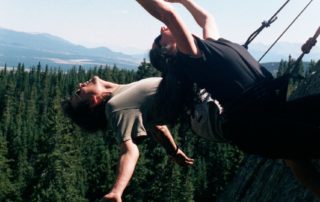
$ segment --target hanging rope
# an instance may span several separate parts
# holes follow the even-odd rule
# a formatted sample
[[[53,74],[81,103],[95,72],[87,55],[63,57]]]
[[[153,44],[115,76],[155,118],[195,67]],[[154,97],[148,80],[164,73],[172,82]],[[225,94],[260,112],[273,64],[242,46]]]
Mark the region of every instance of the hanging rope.
[[[320,28],[319,26],[316,32],[313,37],[309,38],[302,46],[301,48],[302,52],[298,58],[295,62],[295,64],[293,68],[288,69],[285,73],[287,74],[291,74],[291,76],[295,78],[299,77],[299,65],[301,62],[304,55],[309,53],[314,46],[316,45],[318,36],[320,35]]]
[[[310,1],[302,10],[295,18],[290,24],[282,33],[269,48],[261,57],[258,61],[260,62],[264,57],[272,48],[278,41],[287,31],[295,22],[307,8],[312,2],[314,0],[310,0]]]
[[[254,32],[251,34],[243,46],[247,49],[248,49],[248,45],[252,42],[263,29],[268,27],[274,22],[278,19],[277,16],[278,13],[287,5],[290,0],[287,0],[277,12],[267,21],[263,21],[261,26]]]

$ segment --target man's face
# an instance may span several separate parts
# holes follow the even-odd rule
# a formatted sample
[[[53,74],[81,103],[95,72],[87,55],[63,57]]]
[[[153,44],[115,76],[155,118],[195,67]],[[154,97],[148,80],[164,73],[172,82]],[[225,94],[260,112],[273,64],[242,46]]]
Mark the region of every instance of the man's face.
[[[169,52],[168,53],[174,54],[176,51],[176,43],[175,39],[172,34],[170,30],[166,27],[161,27],[160,34],[161,32],[161,38],[160,42],[161,46],[166,47],[166,50],[167,48]]]
[[[101,91],[101,83],[99,82],[100,78],[97,76],[95,76],[91,79],[85,82],[81,83],[78,84],[78,87],[75,92],[71,99],[71,104],[74,108],[75,107],[81,102],[88,102],[93,105],[93,100],[94,96],[99,96]]]

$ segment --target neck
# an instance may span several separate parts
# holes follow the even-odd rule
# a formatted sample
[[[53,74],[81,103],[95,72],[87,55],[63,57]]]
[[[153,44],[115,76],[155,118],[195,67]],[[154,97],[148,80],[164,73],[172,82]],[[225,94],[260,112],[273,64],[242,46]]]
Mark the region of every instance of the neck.
[[[102,80],[101,83],[102,83],[103,91],[103,97],[107,98],[121,85],[114,83]]]

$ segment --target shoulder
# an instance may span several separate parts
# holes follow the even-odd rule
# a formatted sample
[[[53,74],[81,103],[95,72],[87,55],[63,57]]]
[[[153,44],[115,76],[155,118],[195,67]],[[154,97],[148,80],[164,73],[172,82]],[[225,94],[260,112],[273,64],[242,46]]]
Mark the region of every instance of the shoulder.
[[[229,41],[222,38],[216,39],[211,38],[203,39],[195,35],[193,35],[194,42],[200,51],[200,54],[198,56],[194,56],[190,55],[189,56],[194,58],[201,57],[201,55],[206,49],[210,49],[210,47],[215,46],[217,46],[214,44],[227,43],[233,43]],[[189,55],[179,51],[178,52],[178,53],[184,55]]]
[[[162,78],[163,77],[149,77],[151,78],[146,78],[138,81],[137,83],[136,81],[137,85],[147,85],[145,86],[152,85],[157,85],[161,82]]]
[[[118,90],[116,92],[106,104],[106,107],[107,113],[113,113],[113,112],[125,109],[137,109],[141,108],[141,106],[147,102],[148,98],[153,96],[156,93],[160,83],[162,79],[161,77],[150,77],[152,78],[143,79],[128,85],[123,86]]]

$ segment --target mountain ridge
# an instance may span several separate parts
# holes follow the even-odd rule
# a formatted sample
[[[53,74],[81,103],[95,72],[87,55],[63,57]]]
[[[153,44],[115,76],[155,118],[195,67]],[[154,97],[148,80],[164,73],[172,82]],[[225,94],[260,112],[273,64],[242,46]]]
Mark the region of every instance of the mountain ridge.
[[[110,49],[105,47],[87,48],[85,46],[74,44],[62,38],[46,33],[30,33],[13,31],[8,29],[0,28],[0,66],[8,65],[6,66],[15,66],[20,62],[26,65],[33,65],[39,62],[50,65],[63,67],[67,68],[73,65],[86,65],[89,67],[96,65],[114,65],[130,69],[136,68],[142,60],[139,56],[135,56],[113,51]]]
[[[87,68],[102,65],[115,65],[122,68],[131,69],[136,69],[143,60],[143,59],[148,57],[147,51],[140,54],[132,54],[114,51],[109,48],[100,46],[101,47],[89,48],[82,45],[72,43],[60,37],[45,33],[32,33],[16,31],[0,27],[0,66],[15,66],[19,63],[23,63],[27,66],[35,65],[39,63],[46,64],[50,66],[66,68],[77,65],[81,65]],[[287,60],[290,54],[293,58],[297,58],[301,53],[300,48],[302,44],[285,42],[280,42],[275,45],[263,59],[261,62],[264,64],[273,62],[277,63],[282,60]],[[260,43],[252,43],[247,50],[257,59],[259,59],[269,47],[267,45]],[[316,45],[311,52],[304,57],[304,61],[320,59],[320,47]]]

